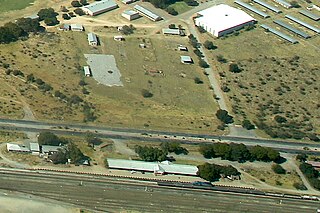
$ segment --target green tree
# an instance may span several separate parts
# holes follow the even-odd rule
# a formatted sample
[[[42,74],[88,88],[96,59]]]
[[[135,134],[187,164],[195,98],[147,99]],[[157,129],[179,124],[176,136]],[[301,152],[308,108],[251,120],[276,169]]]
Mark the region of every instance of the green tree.
[[[89,132],[87,132],[85,136],[85,139],[88,144],[88,146],[90,146],[95,147],[93,146],[98,145],[102,143],[102,140],[96,136],[96,134]]]
[[[209,68],[209,64],[204,60],[203,59],[199,59],[199,66],[202,68]]]
[[[232,62],[229,66],[229,71],[235,73],[240,73],[242,70],[239,68],[237,64],[233,63]]]
[[[275,163],[272,165],[272,170],[277,174],[286,174],[286,170],[280,165]]]
[[[73,143],[71,142],[67,144],[67,156],[71,161],[71,163],[75,163],[75,164],[79,163],[86,158],[79,148]]]
[[[39,16],[39,21],[45,20],[47,18],[54,18],[59,14],[55,12],[53,8],[44,8],[46,9],[41,9],[38,13],[37,15]]]
[[[38,137],[38,141],[39,145],[48,145],[59,146],[62,142],[62,144],[66,143],[66,142],[62,140],[56,135],[50,132],[41,132]]]
[[[66,150],[62,149],[57,150],[59,151],[53,153],[53,154],[49,156],[49,159],[55,164],[64,164],[68,161],[67,157]]]
[[[38,20],[36,20],[29,18],[19,18],[18,20],[17,18],[16,24],[25,32],[37,32],[43,30],[43,29],[40,25]]]
[[[231,115],[230,116],[226,110],[219,109],[216,113],[216,117],[221,121],[226,124],[229,124],[234,122],[233,117]]]
[[[215,153],[213,149],[213,145],[211,145],[205,144],[207,145],[202,145],[199,147],[199,151],[204,157],[208,159],[216,157]]]
[[[212,41],[210,41],[206,40],[203,44],[203,45],[206,49],[211,50],[217,49],[217,46],[214,45]]]
[[[248,120],[243,120],[242,125],[245,129],[250,130],[255,129],[255,126]]]
[[[72,6],[75,7],[81,7],[82,6],[79,1],[75,0],[73,0],[71,3]]]
[[[172,7],[167,7],[166,10],[169,14],[174,16],[178,15],[178,12]]]
[[[165,151],[158,148],[151,147],[145,146],[136,146],[135,149],[135,151],[143,161],[150,161],[148,162],[157,161],[162,161],[166,160],[167,156],[168,153]]]
[[[182,147],[181,148],[181,143],[177,142],[162,142],[160,145],[161,149],[165,151],[166,152],[174,153],[178,155],[181,154],[188,154],[188,150],[186,148]]]
[[[49,18],[45,18],[44,20],[45,24],[49,26],[53,26],[59,24],[59,22],[57,18],[56,17],[53,17]]]

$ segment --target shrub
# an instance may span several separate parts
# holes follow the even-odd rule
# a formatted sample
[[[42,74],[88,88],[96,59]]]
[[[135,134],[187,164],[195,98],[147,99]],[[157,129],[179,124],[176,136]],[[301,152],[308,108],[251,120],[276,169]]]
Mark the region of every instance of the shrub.
[[[248,130],[255,129],[255,126],[248,120],[244,120],[243,119],[242,126]]]
[[[307,190],[307,187],[302,183],[295,182],[294,184],[293,182],[293,186],[298,190]]]
[[[199,66],[203,68],[209,68],[209,64],[205,61],[202,59],[200,59],[199,62]]]
[[[225,63],[228,61],[221,55],[217,55],[217,61],[221,63]]]
[[[142,92],[142,96],[145,98],[149,98],[153,97],[153,93],[152,93],[149,91],[145,89],[143,89]]]
[[[221,121],[226,124],[233,123],[234,121],[232,116],[228,114],[229,113],[225,110],[223,110],[219,109],[216,113],[217,118]]]
[[[239,68],[237,64],[233,63],[232,62],[229,66],[229,71],[235,73],[240,73],[242,70]]]
[[[204,83],[199,77],[195,77],[194,80],[195,83],[198,84],[203,84]]]
[[[273,164],[272,166],[272,170],[277,174],[285,174],[286,172],[286,171],[281,165],[277,164]]]
[[[217,46],[214,45],[212,41],[210,41],[206,40],[203,45],[206,49],[210,50],[217,49]]]

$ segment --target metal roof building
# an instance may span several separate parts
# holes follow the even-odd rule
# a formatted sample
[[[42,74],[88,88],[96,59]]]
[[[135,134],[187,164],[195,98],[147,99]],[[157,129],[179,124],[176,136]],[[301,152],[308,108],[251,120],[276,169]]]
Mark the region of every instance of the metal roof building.
[[[72,31],[83,31],[84,30],[83,25],[79,24],[71,24],[70,27]]]
[[[93,3],[82,7],[82,10],[87,14],[91,16],[99,15],[100,14],[114,9],[118,8],[118,7],[117,3],[113,0],[105,0],[101,1],[97,1]]]
[[[30,151],[33,152],[39,152],[40,150],[39,144],[37,143],[32,143],[32,142],[28,145],[30,145]]]
[[[271,17],[267,14],[255,8],[250,5],[239,0],[237,0],[233,2],[255,13],[263,17],[263,18],[267,18]]]
[[[107,158],[108,166],[111,169],[117,169],[135,171],[141,171],[152,172],[156,174],[173,174],[184,175],[197,176],[197,174],[198,168],[195,166],[179,164],[170,164],[172,163],[166,161],[164,162],[148,162],[131,160],[113,159]]]
[[[313,20],[316,21],[320,20],[320,16],[310,12],[306,10],[300,10],[299,13],[304,15]]]
[[[60,146],[56,146],[46,145],[42,145],[41,147],[42,153],[49,153],[58,152],[59,150],[59,149],[63,148]]]
[[[130,4],[138,0],[122,0],[122,3],[126,4]]]
[[[311,36],[306,33],[299,30],[279,20],[275,20],[274,23],[275,23],[292,32],[306,39],[309,38],[311,38]]]
[[[90,67],[89,66],[85,66],[83,67],[85,76],[90,77],[91,75]]]
[[[23,145],[19,144],[11,143],[7,143],[6,145],[7,151],[20,152],[30,152],[30,149],[27,147]]]
[[[132,20],[136,19],[141,17],[139,13],[139,12],[132,10],[126,10],[121,14],[122,16],[123,17],[131,21]]]
[[[181,62],[184,64],[189,64],[193,63],[193,61],[191,57],[189,56],[180,56]]]
[[[266,8],[267,8],[272,11],[276,13],[281,13],[282,11],[278,9],[278,8],[271,5],[263,1],[259,0],[253,0],[253,2],[257,3]]]
[[[88,33],[88,37],[87,35],[89,45],[93,46],[97,46],[98,45],[98,41],[97,36],[93,33],[92,32]]]
[[[304,22],[290,15],[286,15],[285,17],[305,27],[311,30],[317,32],[315,33],[320,33],[320,29]]]
[[[162,30],[163,34],[176,35],[180,35],[180,29],[175,29],[165,28],[163,29]]]
[[[275,0],[273,1],[288,9],[293,7],[292,6],[290,3],[283,0]]]
[[[225,4],[220,4],[198,12],[199,17],[195,18],[195,25],[202,27],[208,32],[213,35],[217,37],[223,36],[229,33],[231,33],[244,27],[248,25],[252,25],[257,21],[245,12]]]
[[[135,5],[134,8],[136,10],[142,15],[148,18],[153,21],[158,21],[162,19],[162,17],[158,15],[143,7],[139,5]]]
[[[263,25],[259,25],[263,28],[282,38],[294,44],[298,43],[298,41],[290,36],[287,35],[283,33],[268,26],[264,24],[261,24]]]

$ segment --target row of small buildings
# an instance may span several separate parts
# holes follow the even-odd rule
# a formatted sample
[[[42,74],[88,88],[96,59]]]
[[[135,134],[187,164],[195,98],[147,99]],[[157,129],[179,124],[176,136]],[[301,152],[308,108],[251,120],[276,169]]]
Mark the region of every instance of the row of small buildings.
[[[37,143],[30,142],[29,144],[25,145],[13,143],[7,143],[6,146],[8,152],[28,153],[30,153],[34,155],[45,154],[51,154],[58,151],[61,147],[59,146],[41,145],[40,145]]]

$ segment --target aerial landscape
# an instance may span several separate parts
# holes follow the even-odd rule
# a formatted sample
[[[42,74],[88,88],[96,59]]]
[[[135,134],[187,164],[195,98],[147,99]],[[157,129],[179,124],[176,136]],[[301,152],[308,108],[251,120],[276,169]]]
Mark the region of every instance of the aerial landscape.
[[[0,212],[47,212],[51,213],[136,212],[320,212],[320,21],[320,5],[318,0],[90,0],[0,0]]]

